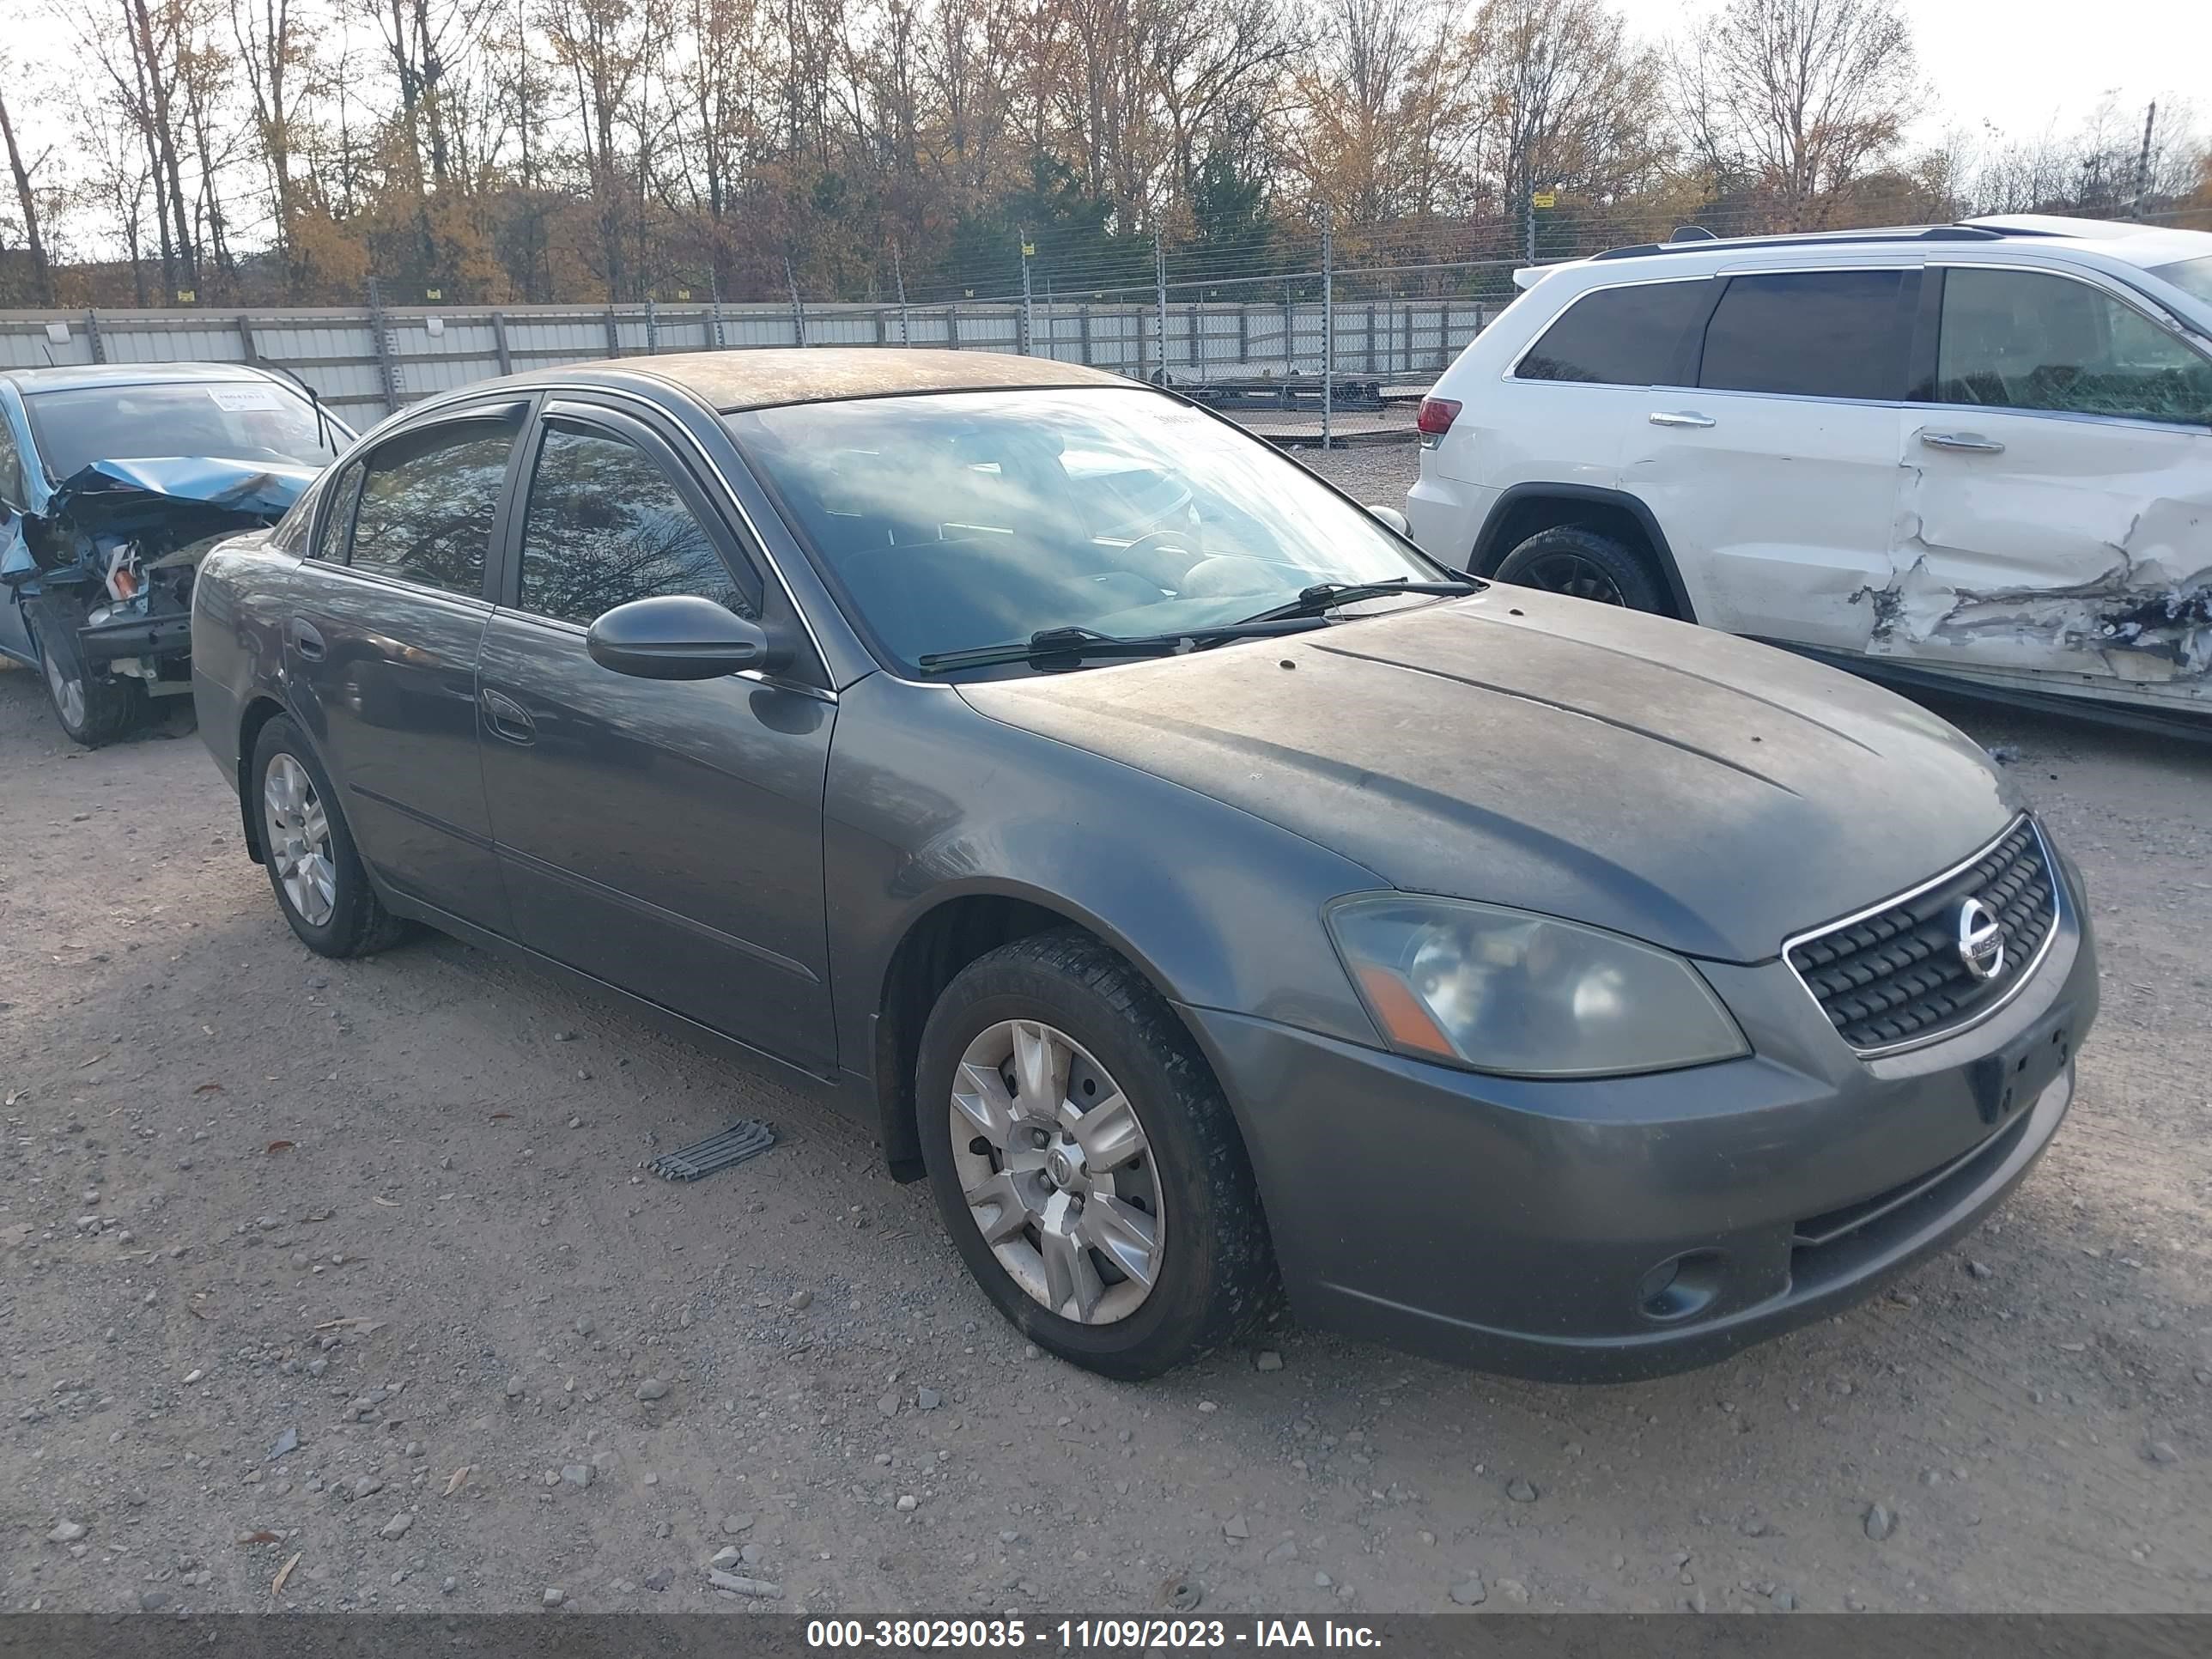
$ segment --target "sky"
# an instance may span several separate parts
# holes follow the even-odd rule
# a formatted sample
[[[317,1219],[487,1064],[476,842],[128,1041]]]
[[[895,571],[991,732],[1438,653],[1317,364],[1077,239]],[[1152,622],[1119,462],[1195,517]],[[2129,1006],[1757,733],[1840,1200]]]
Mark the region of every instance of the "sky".
[[[1978,132],[1986,120],[2009,138],[2033,139],[2054,126],[2061,135],[2073,130],[2109,91],[2140,120],[2148,100],[2189,97],[2200,128],[2212,119],[2212,86],[2205,74],[2212,61],[2212,3],[2203,0],[1908,0],[1904,9],[1913,29],[1923,71],[1937,102],[1911,136],[1917,142],[1933,142],[1953,127]],[[1676,32],[1689,17],[1711,8],[1677,0],[1608,0],[1637,31],[1653,40]]]

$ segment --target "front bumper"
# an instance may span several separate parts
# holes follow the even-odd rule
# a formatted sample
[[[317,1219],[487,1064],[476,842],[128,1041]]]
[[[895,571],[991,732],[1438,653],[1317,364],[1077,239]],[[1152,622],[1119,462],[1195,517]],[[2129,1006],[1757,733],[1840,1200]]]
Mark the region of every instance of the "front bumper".
[[[2051,1140],[2074,1097],[2074,1052],[2094,1018],[2098,996],[2094,948],[2070,879],[2063,896],[2058,936],[2034,980],[1984,1024],[1906,1054],[1865,1061],[1850,1053],[1780,963],[1714,975],[1758,1050],[1742,1060],[1632,1079],[1546,1082],[1474,1076],[1218,1010],[1187,1009],[1244,1127],[1292,1309],[1303,1322],[1488,1370],[1555,1381],[1613,1381],[1692,1368],[1852,1304],[1900,1268],[1972,1229],[2024,1176]]]

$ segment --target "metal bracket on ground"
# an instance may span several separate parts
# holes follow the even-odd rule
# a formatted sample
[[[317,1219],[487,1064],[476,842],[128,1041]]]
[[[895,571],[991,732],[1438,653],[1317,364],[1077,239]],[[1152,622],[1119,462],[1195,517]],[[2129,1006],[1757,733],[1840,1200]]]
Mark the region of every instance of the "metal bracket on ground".
[[[741,1120],[726,1129],[700,1141],[655,1158],[647,1165],[652,1172],[668,1181],[692,1181],[750,1158],[775,1145],[775,1133],[766,1124],[752,1120]]]

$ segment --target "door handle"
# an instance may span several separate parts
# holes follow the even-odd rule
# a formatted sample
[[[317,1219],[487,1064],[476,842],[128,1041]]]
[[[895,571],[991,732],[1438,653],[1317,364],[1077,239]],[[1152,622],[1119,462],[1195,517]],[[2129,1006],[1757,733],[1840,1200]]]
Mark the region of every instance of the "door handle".
[[[1940,433],[1923,430],[1917,435],[1924,446],[1943,449],[1982,453],[2001,453],[2005,448],[2003,442],[1973,433]]]
[[[526,746],[535,742],[535,721],[519,703],[501,692],[488,688],[480,692],[479,702],[486,726],[495,735],[511,743]]]
[[[319,633],[311,623],[301,618],[295,617],[289,623],[289,630],[294,646],[301,658],[313,661],[319,661],[325,658],[326,651],[325,641]]]
[[[1711,428],[1716,424],[1713,418],[1692,411],[1656,411],[1648,415],[1648,421],[1652,425],[1668,428]]]

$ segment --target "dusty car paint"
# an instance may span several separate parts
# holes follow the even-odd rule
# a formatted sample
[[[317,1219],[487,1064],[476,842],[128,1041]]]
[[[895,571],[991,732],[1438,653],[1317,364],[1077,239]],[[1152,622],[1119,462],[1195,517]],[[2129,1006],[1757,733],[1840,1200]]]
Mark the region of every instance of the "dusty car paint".
[[[1218,1073],[1249,1154],[1294,1310],[1307,1320],[1504,1369],[1579,1378],[1678,1368],[1837,1309],[1981,1218],[2039,1157],[2072,1102],[2072,1053],[2096,1014],[2096,963],[2077,876],[2052,869],[2053,943],[2041,964],[1987,1021],[1875,1060],[1852,1050],[1781,954],[1784,939],[1888,899],[2004,835],[2023,805],[2009,777],[1943,722],[1879,690],[1753,645],[1648,617],[1508,589],[1173,659],[953,684],[905,678],[877,665],[714,417],[670,359],[526,376],[503,393],[654,414],[730,490],[730,506],[775,567],[762,624],[794,644],[783,674],[659,688],[582,663],[580,629],[534,643],[536,670],[559,681],[553,731],[509,755],[485,722],[483,686],[515,672],[509,644],[471,678],[461,636],[495,608],[516,532],[495,529],[483,595],[464,599],[362,578],[246,537],[212,553],[195,595],[194,671],[203,738],[234,784],[263,722],[287,713],[327,760],[380,897],[395,911],[631,999],[646,1015],[815,1089],[876,1130],[895,1173],[915,1174],[915,1054],[943,967],[1011,928],[1079,926],[1114,949],[1165,997]],[[1332,943],[1325,913],[1342,897],[1396,889],[1549,912],[1674,945],[1727,1005],[1752,1052],[1679,1071],[1595,1079],[1504,1078],[1391,1053]],[[368,747],[342,690],[301,676],[290,624],[313,606],[328,660],[429,650],[438,685],[381,702]],[[727,775],[684,807],[699,820],[672,831],[611,797],[701,755]],[[501,806],[577,779],[559,845],[516,846]],[[549,912],[577,878],[646,902],[599,906],[595,943]],[[1686,1314],[1650,1310],[1644,1278],[1678,1260],[1711,1279]],[[641,883],[726,884],[741,866],[752,898],[708,912]],[[769,840],[738,856],[748,789],[778,789]],[[1807,1243],[1805,1225],[1878,1200],[1870,1218]],[[688,953],[688,984],[658,975],[653,952]],[[402,416],[398,429],[460,408],[456,398]],[[2032,1079],[2023,1099],[1990,1092],[2013,1075]],[[505,769],[487,816],[488,754]]]

